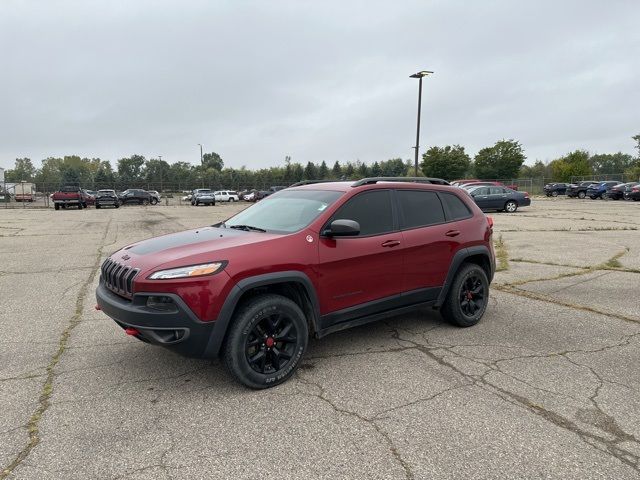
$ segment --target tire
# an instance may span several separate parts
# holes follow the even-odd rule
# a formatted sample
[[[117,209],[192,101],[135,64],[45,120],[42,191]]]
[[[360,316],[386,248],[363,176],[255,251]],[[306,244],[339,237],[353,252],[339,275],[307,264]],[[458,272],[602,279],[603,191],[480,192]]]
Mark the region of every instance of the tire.
[[[308,340],[308,327],[304,314],[298,305],[288,298],[273,294],[265,294],[251,299],[242,305],[233,316],[224,345],[223,361],[228,370],[235,379],[250,388],[263,389],[282,383],[292,376],[306,351]]]
[[[199,204],[199,203],[197,200],[194,205],[194,206],[198,206]]]
[[[100,209],[101,208],[100,204],[97,204],[96,202],[95,207],[96,209]]]
[[[143,206],[148,206],[149,204],[149,200],[145,199],[143,200],[141,201],[143,202],[141,202]]]
[[[155,205],[159,202],[158,201],[156,198],[152,198],[150,202],[152,206],[153,205]]]
[[[55,210],[59,210],[60,209],[60,205],[58,204],[54,204],[54,208]]]
[[[551,194],[552,197],[556,197],[558,196],[558,192],[557,191],[553,191]]]
[[[510,200],[505,203],[504,207],[504,211],[508,213],[513,213],[517,211],[518,207],[518,206],[517,202]]]
[[[231,196],[228,200],[229,203],[233,203],[234,201],[234,200]]]
[[[577,197],[580,199],[584,199],[586,197],[586,193],[582,191],[580,192],[578,192]]]
[[[456,274],[450,288],[441,310],[442,317],[449,322],[460,327],[469,327],[478,323],[484,314],[488,303],[489,289],[489,283],[486,274],[482,268],[475,264],[465,263]],[[469,294],[473,298],[468,298]]]
[[[83,207],[82,203],[80,201],[78,204],[78,208],[80,211]]]

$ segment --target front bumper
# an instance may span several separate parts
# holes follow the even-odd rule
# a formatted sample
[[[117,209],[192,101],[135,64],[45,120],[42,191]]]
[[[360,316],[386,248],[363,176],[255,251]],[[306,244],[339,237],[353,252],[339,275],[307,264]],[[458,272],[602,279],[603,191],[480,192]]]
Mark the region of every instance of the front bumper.
[[[156,345],[160,345],[185,356],[200,358],[208,356],[207,348],[214,329],[215,322],[201,322],[178,295],[167,293],[136,293],[130,301],[115,294],[108,290],[101,279],[96,292],[97,303],[101,310],[118,324],[123,329],[131,328],[136,330],[140,333],[135,335],[139,340]],[[160,310],[146,306],[148,298],[163,296],[171,298],[170,309],[166,310]]]

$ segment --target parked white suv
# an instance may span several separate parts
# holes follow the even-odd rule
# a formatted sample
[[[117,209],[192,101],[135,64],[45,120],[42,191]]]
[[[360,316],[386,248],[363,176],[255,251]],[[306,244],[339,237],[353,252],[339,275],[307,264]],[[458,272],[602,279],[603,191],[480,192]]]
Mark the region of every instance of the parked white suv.
[[[239,201],[239,197],[237,192],[235,191],[230,191],[225,190],[221,191],[215,191],[214,194],[216,202],[230,202]]]

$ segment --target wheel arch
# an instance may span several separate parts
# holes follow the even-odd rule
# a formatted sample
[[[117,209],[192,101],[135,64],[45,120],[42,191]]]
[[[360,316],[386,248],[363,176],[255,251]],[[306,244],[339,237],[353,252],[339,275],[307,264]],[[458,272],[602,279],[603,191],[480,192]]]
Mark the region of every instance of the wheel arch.
[[[471,263],[476,264],[484,270],[490,283],[492,280],[495,267],[491,260],[491,255],[488,247],[481,245],[460,249],[454,256],[450,265],[445,281],[434,306],[439,307],[443,305],[454,279],[456,274],[464,263]]]
[[[214,326],[213,330],[205,351],[204,356],[208,358],[215,357],[219,354],[224,341],[234,313],[241,304],[254,296],[266,293],[273,293],[281,295],[295,302],[302,310],[307,320],[310,334],[313,335],[317,332],[320,313],[319,305],[314,286],[307,275],[298,271],[283,271],[249,277],[241,280],[234,286],[225,300]]]

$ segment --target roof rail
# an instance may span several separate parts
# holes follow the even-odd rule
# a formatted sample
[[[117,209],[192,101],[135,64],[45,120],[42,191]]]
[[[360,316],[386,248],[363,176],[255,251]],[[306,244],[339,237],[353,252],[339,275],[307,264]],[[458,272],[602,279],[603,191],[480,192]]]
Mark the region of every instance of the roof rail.
[[[300,186],[312,184],[322,183],[326,183],[339,181],[341,180],[302,180],[304,181],[300,181],[293,184],[288,187],[287,188]]]
[[[355,187],[364,185],[373,184],[380,182],[397,182],[420,183],[424,183],[440,185],[450,185],[449,182],[442,179],[425,177],[372,177],[368,178],[365,178],[355,182],[350,186]]]

